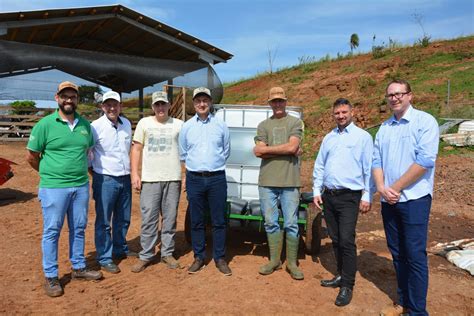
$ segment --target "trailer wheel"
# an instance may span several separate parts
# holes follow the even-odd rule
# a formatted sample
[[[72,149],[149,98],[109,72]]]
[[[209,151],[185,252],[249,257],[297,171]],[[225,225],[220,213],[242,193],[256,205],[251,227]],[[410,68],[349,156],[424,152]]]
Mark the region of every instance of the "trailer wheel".
[[[322,235],[322,214],[316,207],[313,203],[310,203],[307,208],[306,229],[306,238],[305,243],[306,253],[310,255],[316,255],[320,252]]]
[[[185,239],[188,244],[191,244],[191,226],[190,209],[188,204],[186,211],[185,218],[184,231],[185,235]]]

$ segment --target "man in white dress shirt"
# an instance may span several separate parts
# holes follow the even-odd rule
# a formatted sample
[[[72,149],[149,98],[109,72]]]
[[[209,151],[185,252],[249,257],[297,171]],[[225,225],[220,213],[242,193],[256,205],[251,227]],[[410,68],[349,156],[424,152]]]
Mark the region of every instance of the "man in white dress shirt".
[[[130,255],[126,241],[126,237],[130,223],[131,211],[131,194],[130,161],[129,155],[131,146],[132,135],[131,124],[126,118],[120,116],[122,106],[120,96],[116,91],[108,91],[103,95],[102,108],[104,115],[91,124],[95,145],[92,150],[91,163],[93,182],[93,197],[95,201],[96,216],[95,227],[95,243],[98,261],[102,269],[110,273],[120,273],[119,267],[113,262],[112,258],[123,259]]]

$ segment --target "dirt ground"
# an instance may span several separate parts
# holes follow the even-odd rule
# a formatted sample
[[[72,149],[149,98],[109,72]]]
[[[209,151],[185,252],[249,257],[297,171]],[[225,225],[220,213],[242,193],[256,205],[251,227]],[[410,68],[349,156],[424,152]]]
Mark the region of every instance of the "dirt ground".
[[[373,210],[369,214],[359,217],[358,230],[358,271],[352,304],[340,309],[333,304],[338,290],[322,288],[319,284],[320,279],[331,277],[335,268],[330,242],[325,239],[319,256],[307,256],[300,248],[299,263],[305,274],[304,281],[294,281],[284,269],[269,276],[259,276],[258,267],[267,261],[267,247],[263,233],[246,230],[230,230],[226,255],[234,275],[226,277],[219,273],[211,261],[203,271],[195,275],[187,275],[186,269],[168,270],[164,264],[158,262],[137,275],[129,270],[137,259],[129,258],[118,263],[123,272],[115,275],[104,273],[104,279],[98,282],[71,281],[68,255],[67,224],[63,229],[60,241],[59,262],[60,277],[66,294],[58,298],[49,298],[44,294],[41,261],[41,243],[42,217],[37,195],[38,175],[24,161],[25,143],[12,144],[0,144],[0,156],[18,163],[15,167],[15,176],[0,188],[0,314],[190,314],[313,314],[332,315],[357,314],[374,315],[396,298],[395,276],[389,253],[386,247],[378,202],[374,203]],[[435,193],[430,222],[429,245],[474,236],[474,159],[473,155],[465,157],[453,156],[438,158]],[[429,254],[430,274],[428,309],[432,315],[474,315],[473,278],[466,272],[453,266],[443,258]],[[180,203],[176,243],[176,255],[184,266],[188,267],[193,260],[193,254],[184,237],[184,212],[187,205],[184,193]],[[139,196],[134,194],[131,226],[128,235],[128,242],[131,250],[140,251],[139,237],[140,225]],[[88,264],[97,269],[93,239],[94,205],[91,200],[85,252]],[[303,167],[305,190],[310,189],[312,162],[306,162]]]

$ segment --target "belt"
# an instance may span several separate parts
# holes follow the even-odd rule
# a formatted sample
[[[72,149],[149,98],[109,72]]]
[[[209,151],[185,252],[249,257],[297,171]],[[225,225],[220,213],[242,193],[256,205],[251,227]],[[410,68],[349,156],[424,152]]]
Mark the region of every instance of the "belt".
[[[198,171],[200,172],[194,171],[189,171],[188,169],[188,171],[190,174],[202,177],[210,177],[223,174],[226,172],[224,170],[214,171]]]
[[[323,192],[330,195],[339,195],[347,193],[360,193],[363,191],[361,190],[353,190],[345,188],[343,189],[332,189],[325,187]]]

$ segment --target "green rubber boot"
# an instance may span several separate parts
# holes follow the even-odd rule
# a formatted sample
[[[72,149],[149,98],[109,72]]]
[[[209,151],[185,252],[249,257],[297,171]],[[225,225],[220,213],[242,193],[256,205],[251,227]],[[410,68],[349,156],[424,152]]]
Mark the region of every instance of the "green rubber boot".
[[[297,237],[289,236],[287,233],[286,238],[286,253],[287,261],[286,270],[289,272],[293,279],[298,280],[303,280],[304,278],[303,272],[297,267],[297,257],[299,242],[299,238]]]
[[[270,256],[270,262],[264,265],[259,268],[259,273],[263,275],[268,275],[272,273],[276,270],[281,269],[282,264],[280,259],[281,255],[283,240],[283,232],[278,232],[276,233],[267,233],[267,237],[268,241]]]

